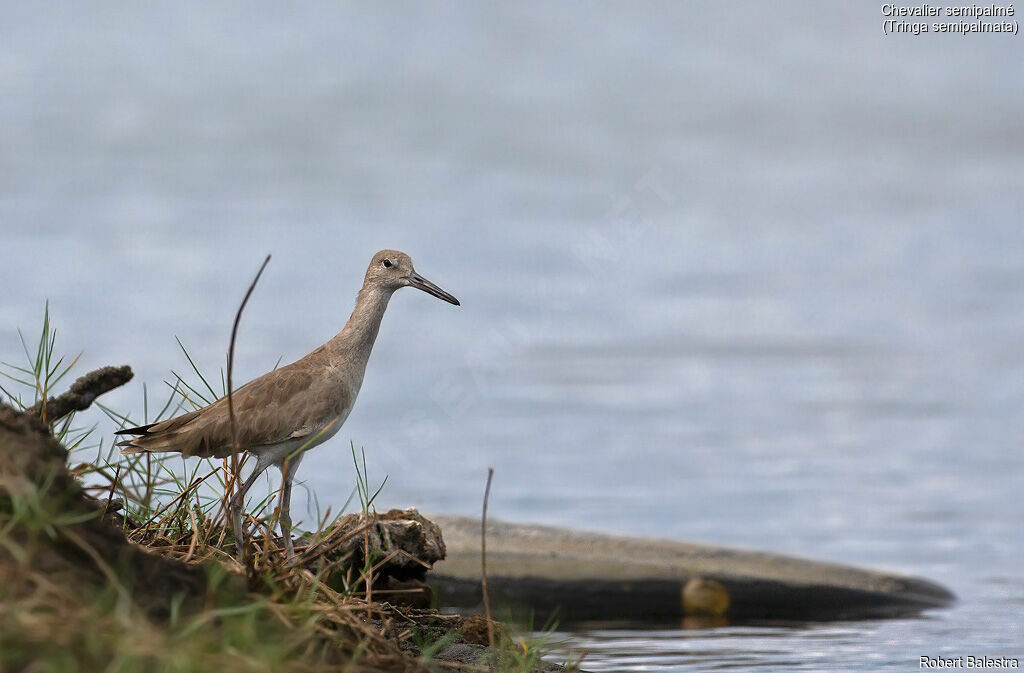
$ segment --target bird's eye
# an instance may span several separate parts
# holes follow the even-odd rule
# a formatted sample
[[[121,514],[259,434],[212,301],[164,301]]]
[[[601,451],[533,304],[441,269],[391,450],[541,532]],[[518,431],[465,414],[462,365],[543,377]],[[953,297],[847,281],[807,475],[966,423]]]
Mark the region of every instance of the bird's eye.
[[[382,264],[385,268],[389,268],[392,266],[392,262],[388,259],[383,259]]]

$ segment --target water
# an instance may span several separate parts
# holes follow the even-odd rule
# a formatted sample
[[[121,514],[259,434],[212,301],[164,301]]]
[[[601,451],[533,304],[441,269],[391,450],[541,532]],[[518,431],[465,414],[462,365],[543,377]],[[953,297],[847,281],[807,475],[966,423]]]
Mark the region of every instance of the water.
[[[347,440],[367,448],[372,477],[390,476],[381,504],[476,515],[488,466],[496,468],[492,517],[757,548],[922,575],[949,585],[962,598],[956,607],[915,620],[693,631],[580,631],[566,635],[592,670],[814,669],[909,670],[921,655],[1024,656],[1021,513],[1024,353],[1024,73],[1019,39],[999,36],[882,36],[879,7],[863,3],[729,3],[465,5],[261,7],[186,2],[165,6],[11,4],[0,21],[0,284],[0,351],[6,361],[20,356],[16,326],[33,332],[48,297],[66,351],[85,350],[80,368],[131,362],[138,378],[107,402],[140,413],[143,381],[157,398],[170,371],[188,367],[172,338],[178,334],[207,370],[221,366],[234,310],[264,253],[275,255],[245,315],[238,353],[238,381],[302,355],[342,327],[370,253],[384,246],[410,251],[419,271],[462,299],[460,310],[408,289],[395,296],[357,406],[338,438],[308,456],[299,474],[322,507],[342,505],[353,485]]]

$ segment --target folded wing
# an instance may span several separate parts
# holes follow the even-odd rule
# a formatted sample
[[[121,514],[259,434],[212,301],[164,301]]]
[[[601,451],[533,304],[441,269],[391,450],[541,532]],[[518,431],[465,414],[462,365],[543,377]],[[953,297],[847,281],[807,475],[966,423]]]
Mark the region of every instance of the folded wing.
[[[117,443],[123,454],[146,452],[179,452],[185,456],[224,458],[247,448],[277,444],[287,440],[315,434],[323,428],[324,419],[335,418],[350,406],[349,397],[339,385],[323,376],[322,369],[316,376],[312,365],[299,361],[255,379],[232,393],[239,442],[236,447],[232,434],[227,398],[222,398],[204,408],[171,419],[120,431],[115,434],[131,436]]]

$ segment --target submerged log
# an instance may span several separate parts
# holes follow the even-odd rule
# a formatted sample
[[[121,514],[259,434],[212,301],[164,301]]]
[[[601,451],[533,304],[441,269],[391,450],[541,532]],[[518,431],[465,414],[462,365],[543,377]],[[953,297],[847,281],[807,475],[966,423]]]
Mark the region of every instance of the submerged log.
[[[928,580],[773,554],[663,540],[622,537],[541,526],[487,522],[487,580],[491,601],[507,613],[532,614],[539,624],[553,614],[563,623],[597,620],[614,621],[679,622],[686,614],[720,617],[732,623],[772,620],[822,620],[904,616],[951,604],[956,598],[949,590]],[[444,530],[449,554],[427,574],[442,606],[478,609],[480,604],[480,522],[475,518],[431,516]]]

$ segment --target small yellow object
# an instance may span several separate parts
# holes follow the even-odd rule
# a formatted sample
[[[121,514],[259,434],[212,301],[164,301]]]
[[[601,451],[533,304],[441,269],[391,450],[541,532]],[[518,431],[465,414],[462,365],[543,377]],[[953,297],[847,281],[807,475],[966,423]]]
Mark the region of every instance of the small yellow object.
[[[696,615],[719,616],[724,614],[730,606],[730,595],[721,583],[715,580],[695,577],[688,581],[682,590],[682,602],[684,613],[688,615]]]

